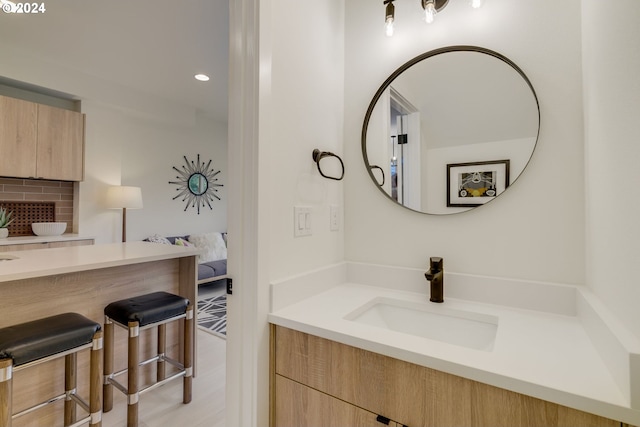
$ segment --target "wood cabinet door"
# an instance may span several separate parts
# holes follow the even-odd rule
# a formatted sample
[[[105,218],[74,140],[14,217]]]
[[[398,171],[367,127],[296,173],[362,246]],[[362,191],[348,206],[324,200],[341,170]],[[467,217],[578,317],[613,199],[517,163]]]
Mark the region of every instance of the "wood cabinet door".
[[[377,420],[377,414],[370,412],[281,376],[276,374],[276,387],[275,427],[373,427],[396,426],[395,422],[391,421],[385,425]]]
[[[0,95],[0,176],[27,178],[36,176],[36,163],[35,159],[36,153],[37,121],[37,104],[23,100],[7,97]]]
[[[84,176],[84,115],[73,111],[38,104],[38,128],[36,165],[38,178],[72,181],[82,181]]]

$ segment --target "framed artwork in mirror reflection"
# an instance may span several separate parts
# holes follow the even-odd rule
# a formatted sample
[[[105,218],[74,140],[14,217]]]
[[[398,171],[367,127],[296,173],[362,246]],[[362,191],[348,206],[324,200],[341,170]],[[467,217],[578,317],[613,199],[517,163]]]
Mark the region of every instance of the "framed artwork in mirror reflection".
[[[447,164],[447,207],[473,207],[485,204],[499,195],[509,186],[509,167],[510,161],[508,160],[499,160],[463,163]]]

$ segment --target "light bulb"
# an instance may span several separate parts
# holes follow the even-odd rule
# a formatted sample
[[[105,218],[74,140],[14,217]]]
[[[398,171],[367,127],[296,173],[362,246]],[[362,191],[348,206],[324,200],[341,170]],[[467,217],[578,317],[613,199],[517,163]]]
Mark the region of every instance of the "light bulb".
[[[425,20],[427,24],[429,24],[433,22],[435,18],[435,16],[437,12],[436,10],[434,1],[427,1],[424,7],[425,15]]]
[[[470,0],[470,4],[472,8],[476,9],[481,7],[483,5],[484,1],[485,0]]]
[[[388,17],[385,22],[385,33],[387,37],[389,37],[393,36],[394,30],[394,21],[393,17]]]
[[[394,0],[390,0],[387,4],[385,10],[385,33],[387,37],[392,37],[394,30],[394,20],[395,8],[392,2]]]

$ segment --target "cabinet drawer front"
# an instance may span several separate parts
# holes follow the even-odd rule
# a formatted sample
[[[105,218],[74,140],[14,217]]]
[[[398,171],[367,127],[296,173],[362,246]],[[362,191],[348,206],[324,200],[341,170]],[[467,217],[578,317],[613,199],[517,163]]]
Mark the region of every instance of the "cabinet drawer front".
[[[276,373],[353,404],[369,411],[383,415],[396,421],[411,426],[419,425],[434,408],[429,408],[426,404],[434,404],[433,399],[425,397],[423,391],[430,377],[438,373],[433,370],[321,338],[277,326],[275,334]],[[456,409],[461,420],[469,419],[468,412]]]
[[[48,246],[48,247],[52,248],[65,247],[73,247],[78,246],[93,245],[95,240],[91,239],[84,239],[82,240],[72,240],[66,241],[50,242]]]
[[[377,421],[377,415],[298,383],[276,374],[276,392],[279,397],[275,410],[275,427],[381,427],[385,425]],[[386,425],[396,425],[394,422]]]
[[[43,249],[48,247],[48,242],[43,242],[41,243],[18,244],[4,245],[0,245],[0,252],[9,252],[26,250],[39,249]]]
[[[69,247],[89,245],[94,245],[94,239],[83,239],[81,240],[74,240],[51,242],[28,243],[24,244],[0,245],[0,252],[7,252],[37,249]]]

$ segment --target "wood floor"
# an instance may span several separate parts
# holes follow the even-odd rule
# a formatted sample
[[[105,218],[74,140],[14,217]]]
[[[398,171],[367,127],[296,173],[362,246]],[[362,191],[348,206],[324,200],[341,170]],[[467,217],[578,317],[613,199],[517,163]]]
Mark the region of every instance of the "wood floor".
[[[197,376],[193,381],[193,400],[189,405],[182,404],[182,380],[175,380],[140,396],[139,411],[139,427],[157,427],[178,426],[201,427],[225,427],[226,341],[198,328],[198,369]],[[108,413],[103,414],[103,427],[121,427],[126,425],[126,397],[118,391],[114,391],[114,409]],[[208,289],[199,296],[207,296],[218,289]]]

